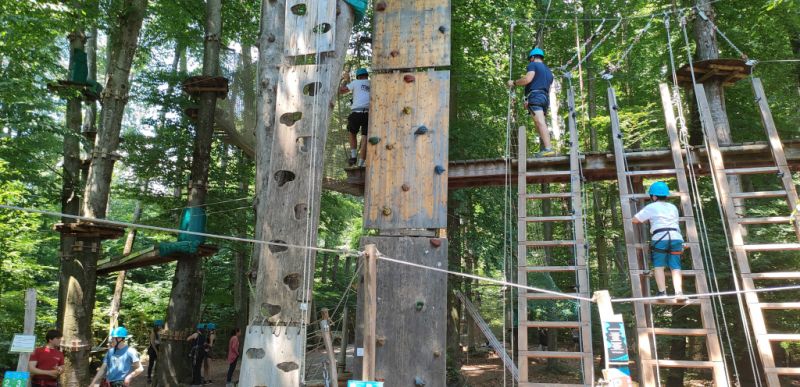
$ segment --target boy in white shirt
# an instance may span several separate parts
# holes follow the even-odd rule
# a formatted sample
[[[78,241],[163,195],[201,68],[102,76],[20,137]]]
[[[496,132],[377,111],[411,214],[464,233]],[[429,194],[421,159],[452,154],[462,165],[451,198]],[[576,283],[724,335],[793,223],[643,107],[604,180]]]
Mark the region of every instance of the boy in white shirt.
[[[660,181],[652,184],[649,188],[648,193],[653,202],[646,206],[636,214],[632,220],[634,224],[649,222],[652,236],[651,243],[652,252],[651,256],[653,263],[655,278],[658,289],[656,296],[667,296],[666,289],[664,267],[669,266],[675,291],[675,296],[680,300],[686,299],[682,291],[681,265],[680,260],[684,242],[679,227],[679,212],[676,206],[666,201],[669,194],[669,189],[666,183]]]
[[[351,108],[351,113],[348,117],[348,123],[347,127],[350,134],[350,158],[348,162],[351,166],[356,164],[360,167],[365,166],[366,148],[363,140],[367,137],[370,96],[370,83],[368,70],[364,68],[359,68],[356,72],[356,80],[351,82],[348,74],[346,74],[344,80],[347,84],[340,87],[339,94],[353,93]],[[362,137],[361,145],[357,153],[357,136],[360,130]]]

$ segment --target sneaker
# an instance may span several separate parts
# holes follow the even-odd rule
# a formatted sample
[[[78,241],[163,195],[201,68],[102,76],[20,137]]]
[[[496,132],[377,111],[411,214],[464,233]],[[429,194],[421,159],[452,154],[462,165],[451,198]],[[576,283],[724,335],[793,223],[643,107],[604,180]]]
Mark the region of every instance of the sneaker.
[[[556,155],[556,153],[553,149],[549,148],[544,148],[538,152],[533,156],[536,157],[536,158],[554,156]]]
[[[663,297],[667,296],[667,292],[665,291],[661,291],[657,292],[655,296],[658,297]]]
[[[358,167],[365,167],[365,160],[361,159],[359,160],[358,161]]]
[[[356,164],[357,160],[355,157],[352,157],[348,159],[348,165],[350,166],[354,166]]]

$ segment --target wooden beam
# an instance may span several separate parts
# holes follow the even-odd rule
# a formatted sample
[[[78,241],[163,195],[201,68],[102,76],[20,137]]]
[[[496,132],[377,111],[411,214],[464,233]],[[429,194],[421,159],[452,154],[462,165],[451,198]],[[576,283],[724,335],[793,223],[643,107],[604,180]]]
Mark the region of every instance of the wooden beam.
[[[374,381],[375,373],[376,327],[377,311],[377,266],[376,264],[378,251],[375,244],[368,244],[365,249],[363,275],[364,288],[363,353],[362,380],[367,381]]]
[[[25,298],[25,309],[23,331],[24,335],[33,335],[34,333],[36,317],[36,290],[32,288],[26,289]],[[30,357],[30,353],[19,353],[18,362],[16,371],[21,372],[28,372],[28,364]]]

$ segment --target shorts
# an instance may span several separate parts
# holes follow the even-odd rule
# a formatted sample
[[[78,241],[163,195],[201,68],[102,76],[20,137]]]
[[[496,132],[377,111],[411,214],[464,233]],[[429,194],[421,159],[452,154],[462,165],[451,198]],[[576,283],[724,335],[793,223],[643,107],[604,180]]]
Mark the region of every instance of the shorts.
[[[651,242],[652,250],[651,259],[652,257],[653,267],[664,267],[668,266],[671,270],[681,270],[681,261],[680,263],[681,254],[677,254],[683,250],[683,240],[662,240],[660,241],[655,241]]]
[[[362,135],[367,135],[368,127],[368,122],[369,112],[352,112],[348,117],[348,121],[347,128],[350,133],[356,134],[360,131]]]
[[[529,93],[527,103],[528,101],[528,110],[532,113],[538,111],[542,111],[546,115],[548,111],[549,105],[549,97],[547,93],[536,91]]]

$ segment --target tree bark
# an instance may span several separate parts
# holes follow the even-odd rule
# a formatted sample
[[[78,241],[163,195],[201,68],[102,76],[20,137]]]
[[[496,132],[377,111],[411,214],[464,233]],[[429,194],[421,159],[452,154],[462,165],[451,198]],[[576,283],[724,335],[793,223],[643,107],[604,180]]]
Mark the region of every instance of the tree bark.
[[[126,276],[126,271],[122,269],[117,275],[114,291],[110,307],[110,311],[109,332],[119,325],[119,314]],[[131,254],[137,233],[137,228],[131,228],[128,232],[122,255],[123,257]],[[141,201],[137,200],[135,205],[132,223],[136,223],[140,220],[142,212]]]
[[[194,256],[178,260],[170,296],[170,300],[166,315],[165,329],[178,335],[162,342],[159,351],[159,366],[157,370],[156,380],[159,385],[172,386],[191,379],[191,368],[185,357],[188,352],[188,343],[181,333],[189,333],[200,318],[204,277],[201,257]],[[217,97],[216,92],[202,92],[200,96],[200,106],[193,148],[189,194],[187,208],[203,206],[206,202],[211,148]],[[221,12],[222,8],[222,0],[206,0],[206,19],[203,64],[203,75],[209,77],[218,76],[220,72],[219,57],[222,26]]]

